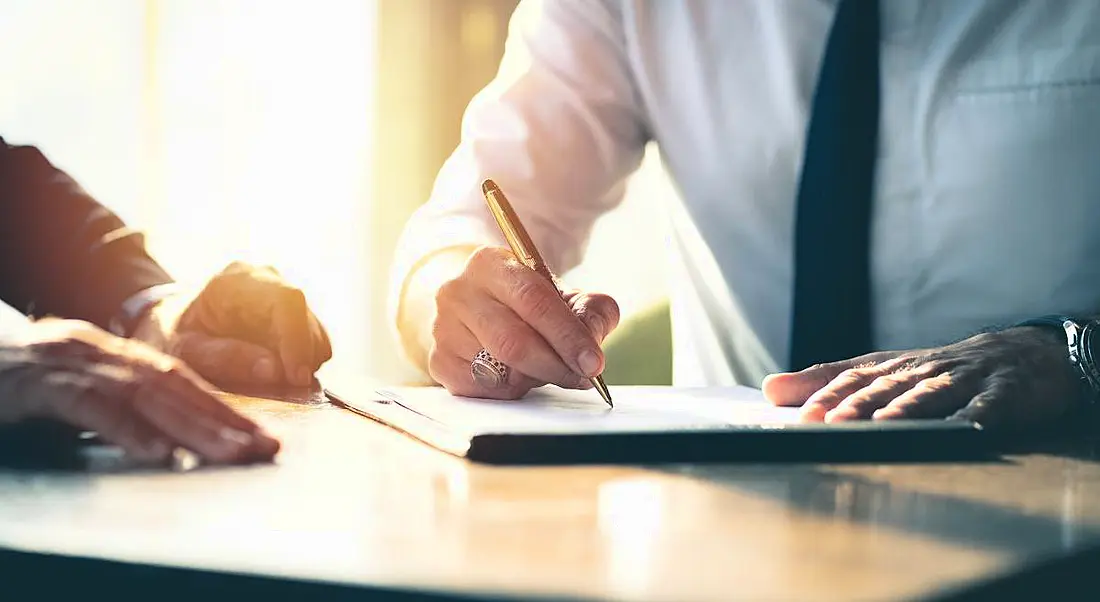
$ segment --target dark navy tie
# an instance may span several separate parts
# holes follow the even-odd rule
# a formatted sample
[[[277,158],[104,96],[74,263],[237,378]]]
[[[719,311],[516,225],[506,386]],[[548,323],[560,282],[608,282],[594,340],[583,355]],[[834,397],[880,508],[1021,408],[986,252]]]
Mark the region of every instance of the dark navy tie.
[[[872,351],[869,247],[879,114],[879,0],[840,0],[825,50],[814,97],[797,200],[795,231],[795,268],[790,368],[795,371],[814,364],[854,357]]]

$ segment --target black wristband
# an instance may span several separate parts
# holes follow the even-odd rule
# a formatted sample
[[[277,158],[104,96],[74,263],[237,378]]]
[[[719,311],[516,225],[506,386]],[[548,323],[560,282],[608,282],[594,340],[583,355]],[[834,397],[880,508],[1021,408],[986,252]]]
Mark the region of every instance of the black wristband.
[[[1048,315],[1029,319],[1013,324],[1012,328],[1032,326],[1043,326],[1055,328],[1060,332],[1064,332],[1064,322],[1069,321],[1076,323],[1081,322],[1077,318],[1061,315]]]

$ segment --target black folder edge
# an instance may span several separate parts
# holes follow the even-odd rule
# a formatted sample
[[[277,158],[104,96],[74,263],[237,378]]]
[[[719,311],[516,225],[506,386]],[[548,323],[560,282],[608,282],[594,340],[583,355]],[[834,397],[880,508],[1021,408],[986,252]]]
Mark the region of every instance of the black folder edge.
[[[333,403],[405,434],[441,451],[479,463],[506,465],[653,464],[716,462],[854,462],[951,461],[988,458],[996,452],[995,438],[974,423],[954,420],[902,420],[883,422],[862,421],[839,424],[805,424],[774,426],[733,426],[725,430],[701,431],[693,430],[627,433],[547,433],[463,432],[408,408],[378,392],[370,399],[356,402],[327,388],[324,395]]]

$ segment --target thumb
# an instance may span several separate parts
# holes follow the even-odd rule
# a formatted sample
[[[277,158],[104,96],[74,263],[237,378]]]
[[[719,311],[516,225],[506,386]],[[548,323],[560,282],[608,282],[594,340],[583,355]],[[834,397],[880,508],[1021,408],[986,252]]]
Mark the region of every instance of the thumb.
[[[196,332],[187,332],[179,335],[172,352],[205,379],[216,385],[235,384],[246,384],[265,385],[283,382],[283,374],[279,363],[272,352],[262,346],[235,339],[215,337]]]
[[[801,406],[812,394],[826,385],[843,371],[856,365],[860,358],[816,365],[797,372],[774,373],[765,377],[762,383],[762,390],[765,397],[774,404],[780,406]]]

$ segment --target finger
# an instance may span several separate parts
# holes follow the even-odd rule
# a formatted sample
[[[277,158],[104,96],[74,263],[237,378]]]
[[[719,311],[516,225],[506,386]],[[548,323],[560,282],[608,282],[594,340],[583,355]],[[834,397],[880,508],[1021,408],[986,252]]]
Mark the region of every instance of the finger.
[[[891,366],[885,363],[871,366],[860,366],[850,367],[837,374],[835,378],[808,397],[800,410],[800,418],[805,421],[812,422],[823,421],[827,413],[839,405],[845,398],[870,384],[876,378],[890,372]]]
[[[491,388],[482,386],[474,380],[470,368],[470,359],[454,355],[441,355],[432,359],[440,376],[439,380],[450,393],[465,397],[512,400],[521,398],[531,389],[544,384],[514,370],[509,370],[508,380],[500,386]]]
[[[172,352],[206,380],[216,384],[271,384],[282,382],[284,378],[282,365],[274,353],[259,345],[235,339],[212,337],[199,332],[190,332],[179,335]]]
[[[436,339],[441,344],[434,345],[429,354],[429,371],[434,380],[445,386],[450,392],[467,396],[484,397],[495,393],[478,384],[473,378],[471,365],[474,357],[482,347],[475,337],[463,323],[454,320],[444,327],[439,326],[439,321],[434,327]],[[509,367],[508,378],[509,388],[515,389],[519,393],[508,398],[514,398],[520,396],[528,390],[546,384],[546,381],[539,381]],[[438,331],[444,328],[450,333],[445,336]],[[455,362],[456,357],[462,361]]]
[[[180,359],[161,352],[138,341],[126,339],[119,339],[120,343],[115,349],[115,353],[105,356],[102,361],[134,371],[136,379],[143,381],[156,381],[158,385],[173,389],[183,401],[191,405],[195,411],[214,415],[227,422],[233,427],[250,432],[257,430],[259,426],[226,406],[210,393],[215,388]]]
[[[478,272],[479,283],[504,305],[508,307],[545,340],[570,370],[581,376],[595,376],[602,372],[604,365],[604,357],[598,343],[589,330],[562,299],[555,285],[512,258],[509,262],[498,262],[493,270]],[[478,329],[471,324],[471,330],[480,335]]]
[[[313,347],[308,310],[304,294],[300,290],[288,287],[276,292],[277,296],[272,312],[273,325],[283,369],[287,382],[299,386],[306,386],[311,383],[314,370]]]
[[[918,419],[947,417],[962,406],[965,398],[961,387],[955,386],[953,373],[947,372],[937,376],[919,381],[909,390],[901,394],[884,407],[872,413],[872,418],[877,420],[898,419]]]
[[[60,419],[69,422],[95,422],[94,430],[102,429],[116,440],[128,441],[122,431],[130,424],[147,424],[158,433],[164,441],[182,443],[169,425],[159,423],[143,411],[145,404],[138,405],[139,396],[154,397],[150,407],[170,402],[187,409],[183,414],[185,419],[205,419],[209,416],[220,417],[223,423],[244,430],[256,430],[255,436],[248,436],[258,451],[277,449],[278,443],[261,432],[254,424],[217,401],[206,389],[208,385],[178,361],[139,342],[109,336],[91,346],[98,352],[77,354],[63,370],[54,368],[48,374],[53,404],[51,412]],[[55,393],[68,390],[77,392],[66,396]],[[162,446],[153,450],[158,454]],[[201,449],[194,449],[201,454],[205,455]]]
[[[181,362],[165,356],[166,361],[149,362],[138,367],[141,387],[151,387],[165,392],[174,402],[179,404],[188,414],[196,416],[205,416],[227,428],[248,435],[248,457],[257,460],[268,460],[276,454],[280,447],[279,441],[266,432],[261,426],[234,410],[210,393],[212,387],[192,370]]]
[[[147,382],[135,392],[132,405],[141,416],[176,444],[193,452],[206,462],[215,463],[239,463],[257,459],[252,452],[253,438],[245,432],[229,427],[207,415],[190,411],[172,390]]]
[[[982,391],[977,392],[965,405],[949,416],[949,419],[970,421],[988,429],[999,429],[1014,425],[1028,424],[1032,427],[1048,417],[1035,416],[1034,410],[1024,413],[1021,405],[1012,402],[1029,401],[1042,403],[1050,400],[1033,400],[1020,397],[1019,391],[1014,392],[1004,375],[995,373],[984,380]],[[1045,403],[1045,407],[1054,407],[1053,404]]]
[[[433,343],[428,353],[428,372],[432,379],[453,393],[459,388],[466,387],[470,369],[462,370],[452,361],[454,357],[473,357],[480,348],[480,344],[471,332],[461,322],[454,318],[448,319],[439,315],[432,326]]]
[[[810,396],[827,385],[843,371],[864,363],[869,363],[867,355],[857,358],[812,366],[797,372],[776,373],[766,376],[762,382],[762,390],[766,398],[774,404],[781,406],[802,406]]]
[[[311,366],[313,372],[315,372],[326,362],[332,358],[333,352],[330,339],[327,331],[314,313],[310,309],[309,314],[309,319],[311,338],[313,343],[312,347],[314,354]]]
[[[258,424],[230,407],[210,392],[210,386],[186,366],[176,363],[171,370],[161,372],[153,376],[161,386],[174,393],[190,412],[209,416],[228,427],[251,435],[255,440],[254,445],[261,455],[268,454],[272,455],[279,449],[279,442]]]
[[[128,455],[140,461],[159,463],[166,462],[172,451],[171,440],[124,404],[123,386],[107,377],[89,373],[70,373],[53,371],[43,376],[33,389],[36,406],[47,409],[48,415],[65,423],[87,430],[94,431],[105,441],[118,446]]]
[[[972,398],[968,404],[951,415],[948,419],[969,421],[977,424],[984,428],[995,428],[1004,421],[997,418],[996,401],[1000,395],[999,391],[992,389],[987,389]]]
[[[851,394],[825,415],[824,422],[834,422],[869,418],[873,412],[887,405],[897,397],[923,380],[937,375],[945,369],[937,363],[927,363],[912,369],[886,373],[875,378],[870,384]]]
[[[620,318],[620,310],[614,299],[608,295],[596,293],[582,293],[570,297],[570,304],[574,313],[588,328],[597,341],[602,342],[618,325]]]
[[[171,373],[152,378],[145,378],[134,394],[132,403],[139,413],[173,440],[207,460],[218,463],[233,463],[270,460],[280,448],[278,442],[257,427],[249,431],[247,425],[253,424],[204,391],[191,389],[188,382]],[[205,399],[201,406],[196,405],[195,400],[203,395]]]
[[[441,310],[451,311],[472,335],[477,343],[475,350],[452,348],[453,352],[471,359],[481,347],[485,348],[497,359],[507,365],[513,370],[528,375],[534,379],[553,383],[566,388],[580,388],[587,379],[573,371],[543,337],[511,309],[496,299],[486,295],[471,294],[451,306],[445,305]],[[559,304],[568,314],[568,309],[559,300]],[[578,321],[577,328],[585,329]]]

